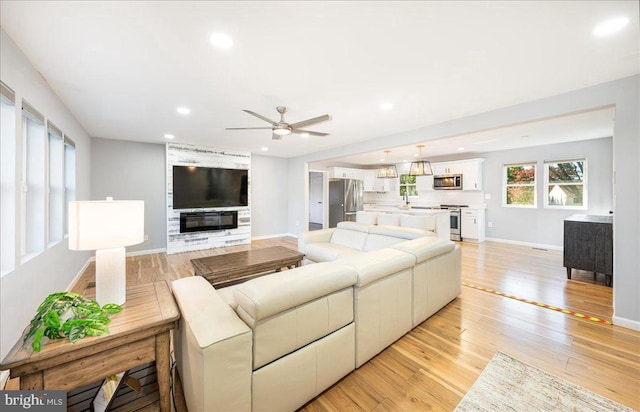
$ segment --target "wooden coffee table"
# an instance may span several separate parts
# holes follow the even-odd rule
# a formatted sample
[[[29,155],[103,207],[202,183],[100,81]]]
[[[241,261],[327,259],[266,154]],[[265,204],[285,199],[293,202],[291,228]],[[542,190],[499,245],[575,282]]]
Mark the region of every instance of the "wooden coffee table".
[[[220,288],[240,283],[276,271],[280,271],[282,267],[291,268],[300,267],[304,254],[279,246],[225,254],[191,260],[196,275],[203,276],[216,288]]]

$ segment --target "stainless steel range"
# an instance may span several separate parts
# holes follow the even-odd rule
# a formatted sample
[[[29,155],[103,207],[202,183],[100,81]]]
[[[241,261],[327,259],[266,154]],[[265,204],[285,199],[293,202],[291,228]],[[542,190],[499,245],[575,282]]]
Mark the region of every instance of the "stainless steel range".
[[[451,231],[450,235],[450,239],[456,241],[461,241],[461,208],[469,207],[467,205],[441,205],[440,209],[450,210],[450,229]]]

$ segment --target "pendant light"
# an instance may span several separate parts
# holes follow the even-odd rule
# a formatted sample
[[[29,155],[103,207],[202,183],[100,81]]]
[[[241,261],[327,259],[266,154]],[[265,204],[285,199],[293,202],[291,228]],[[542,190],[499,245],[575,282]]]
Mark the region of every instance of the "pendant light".
[[[385,150],[385,164],[379,166],[377,176],[379,178],[397,178],[398,176],[397,169],[395,165],[388,163],[388,154],[392,151],[388,150]]]
[[[411,163],[409,175],[416,176],[433,175],[432,167],[429,161],[425,161],[421,159],[421,152],[424,145],[416,145],[419,149],[419,160]]]

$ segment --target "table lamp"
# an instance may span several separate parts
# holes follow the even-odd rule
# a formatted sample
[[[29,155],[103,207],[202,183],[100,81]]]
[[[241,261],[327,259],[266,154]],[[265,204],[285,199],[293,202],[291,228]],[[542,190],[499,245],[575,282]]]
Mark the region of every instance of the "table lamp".
[[[130,200],[115,201],[108,197],[106,201],[77,201],[69,203],[69,250],[96,250],[96,299],[101,306],[108,303],[124,304],[126,300],[126,265],[125,246],[141,243],[144,239],[144,201]]]

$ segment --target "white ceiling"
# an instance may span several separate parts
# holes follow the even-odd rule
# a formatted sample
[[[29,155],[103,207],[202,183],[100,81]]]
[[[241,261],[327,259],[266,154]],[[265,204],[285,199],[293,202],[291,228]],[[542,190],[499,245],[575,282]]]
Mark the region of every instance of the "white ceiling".
[[[423,126],[545,97],[640,73],[638,1],[500,1],[402,2],[398,1],[308,2],[108,1],[0,1],[0,23],[92,137],[163,143],[166,132],[176,135],[176,141],[262,153],[260,147],[269,146],[268,155],[292,157],[419,128]],[[308,129],[332,133],[327,137],[286,136],[282,141],[272,141],[270,130],[228,131],[224,128],[267,125],[240,110],[247,109],[275,119],[277,105],[288,106],[287,121],[292,122],[329,113],[334,119]],[[620,15],[631,19],[629,25],[616,35],[598,38],[591,33],[599,22]],[[234,48],[225,51],[214,48],[208,40],[213,32],[227,32],[234,40]],[[189,106],[192,115],[185,117],[175,112],[176,106]],[[459,143],[469,147],[472,143],[461,136],[461,142],[446,146],[455,152]],[[392,102],[393,110],[379,111],[379,103]],[[535,145],[536,130],[515,132],[529,135]],[[482,132],[480,138],[489,141],[493,133]],[[594,128],[610,127],[594,121]],[[498,131],[502,142],[510,140]]]

